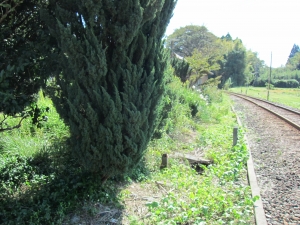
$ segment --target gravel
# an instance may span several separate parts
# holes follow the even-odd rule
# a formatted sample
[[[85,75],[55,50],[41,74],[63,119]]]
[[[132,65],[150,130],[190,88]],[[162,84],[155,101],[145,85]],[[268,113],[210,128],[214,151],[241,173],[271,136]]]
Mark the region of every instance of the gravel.
[[[231,97],[234,103],[234,107],[246,129],[246,134],[253,159],[255,171],[261,193],[262,200],[267,220],[269,225],[283,224],[296,225],[300,225],[300,138],[300,132],[291,126],[260,108],[251,103],[234,96]]]

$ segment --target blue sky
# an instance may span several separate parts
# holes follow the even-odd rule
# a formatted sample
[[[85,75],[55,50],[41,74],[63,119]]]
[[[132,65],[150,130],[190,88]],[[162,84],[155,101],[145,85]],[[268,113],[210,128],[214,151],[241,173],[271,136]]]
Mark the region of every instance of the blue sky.
[[[300,0],[210,0],[178,0],[173,16],[166,31],[166,35],[170,35],[175,29],[189,25],[203,25],[207,27],[209,31],[219,37],[228,33],[234,38],[241,38],[246,48],[258,53],[259,58],[265,61],[266,65],[270,65],[271,51],[272,53],[272,67],[279,67],[285,64],[292,48],[294,43],[300,45]]]

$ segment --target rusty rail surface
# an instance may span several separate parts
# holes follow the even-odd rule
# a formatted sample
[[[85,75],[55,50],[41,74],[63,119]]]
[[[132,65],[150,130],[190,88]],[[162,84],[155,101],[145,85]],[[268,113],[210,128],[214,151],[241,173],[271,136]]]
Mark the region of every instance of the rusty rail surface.
[[[272,102],[257,98],[241,94],[230,92],[225,92],[225,93],[236,96],[243,99],[248,101],[266,110],[271,113],[280,118],[291,125],[292,126],[299,130],[300,130],[300,112],[283,106],[277,104]]]

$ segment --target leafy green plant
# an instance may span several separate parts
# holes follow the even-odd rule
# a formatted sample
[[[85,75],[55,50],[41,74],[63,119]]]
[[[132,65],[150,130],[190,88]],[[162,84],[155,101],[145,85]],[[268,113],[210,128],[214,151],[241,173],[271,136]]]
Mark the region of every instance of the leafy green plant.
[[[247,150],[243,142],[239,142],[237,146],[232,147],[232,127],[236,124],[235,117],[231,111],[229,98],[219,92],[212,98],[210,103],[201,97],[200,93],[182,84],[179,79],[172,75],[167,82],[167,92],[164,96],[168,111],[160,127],[162,136],[151,140],[145,156],[135,168],[124,176],[115,176],[103,183],[99,177],[85,173],[77,162],[70,154],[72,150],[68,144],[69,130],[60,119],[53,106],[51,100],[40,95],[38,104],[42,107],[49,105],[48,122],[40,128],[32,127],[30,119],[24,120],[24,125],[17,130],[2,134],[0,141],[0,200],[0,224],[64,224],[72,213],[80,213],[93,217],[95,213],[95,204],[99,203],[119,207],[130,196],[123,185],[134,181],[136,186],[141,182],[152,185],[155,190],[164,192],[163,198],[148,202],[149,217],[142,220],[136,215],[129,218],[132,224],[249,224],[253,203],[257,199],[251,197],[249,187],[244,183],[245,173],[245,165],[248,155]],[[196,149],[205,149],[206,156],[215,163],[209,167],[201,166],[203,170],[202,176],[185,161],[170,158],[168,168],[160,170],[161,156],[164,152],[170,154],[174,151],[190,152]],[[197,105],[198,112],[192,117],[190,103]],[[165,186],[158,187],[156,181],[162,182]]]
[[[65,151],[59,151],[55,154],[50,154],[44,153],[29,158],[22,156],[8,156],[5,158],[1,158],[0,197],[1,201],[0,210],[0,224],[61,224],[68,212],[76,209],[81,201],[96,199],[104,204],[105,203],[117,202],[117,189],[111,185],[111,180],[104,184],[97,176],[85,174],[77,164],[66,156]]]
[[[249,224],[253,211],[253,203],[258,199],[251,197],[250,187],[245,183],[246,171],[246,163],[248,159],[248,151],[245,144],[241,141],[236,146],[232,147],[232,128],[236,124],[235,117],[230,110],[230,100],[224,95],[222,102],[213,98],[212,103],[206,106],[206,110],[211,118],[203,123],[203,128],[199,125],[195,127],[199,133],[197,140],[198,146],[209,149],[205,155],[215,163],[207,167],[201,166],[204,171],[201,177],[195,169],[187,164],[183,164],[176,160],[170,159],[170,167],[161,171],[153,170],[152,177],[146,182],[152,182],[156,180],[166,184],[164,191],[167,194],[159,200],[147,203],[148,209],[151,213],[146,223],[153,224]],[[179,150],[177,140],[168,137],[168,135],[164,135],[161,139],[153,141],[150,145],[147,157],[157,155],[146,161],[156,161],[156,164],[152,163],[153,167],[159,167],[161,153],[171,152],[172,155],[172,149]],[[242,140],[243,132],[240,132],[238,140]],[[178,123],[174,120],[173,126],[177,127]],[[197,118],[201,120],[201,116]],[[192,120],[191,116],[188,120]]]

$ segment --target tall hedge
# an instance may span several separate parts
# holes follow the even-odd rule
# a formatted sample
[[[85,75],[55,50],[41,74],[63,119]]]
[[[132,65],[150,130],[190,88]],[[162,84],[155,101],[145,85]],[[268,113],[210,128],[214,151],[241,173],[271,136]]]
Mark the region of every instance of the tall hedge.
[[[293,79],[289,79],[285,80],[274,80],[273,83],[275,87],[284,88],[298,88],[299,86],[299,82],[297,80]]]
[[[51,33],[57,40],[60,52],[57,56],[57,65],[53,70],[58,86],[54,100],[57,110],[70,127],[72,149],[80,164],[88,171],[98,173],[104,178],[124,173],[137,164],[141,159],[154,130],[157,116],[157,108],[164,90],[163,75],[166,65],[166,58],[163,47],[162,38],[176,4],[174,0],[82,0],[50,0],[50,7],[42,16],[49,26]]]

